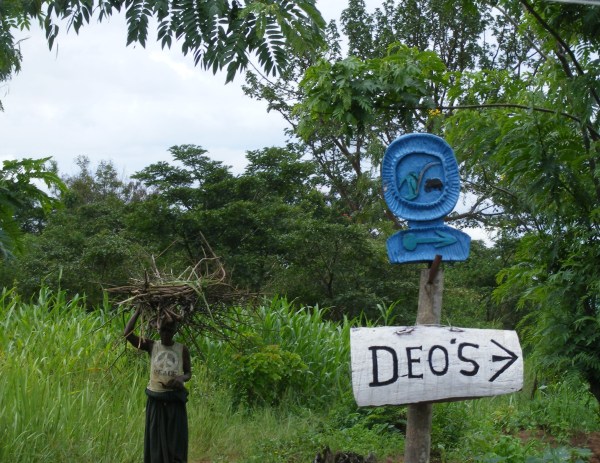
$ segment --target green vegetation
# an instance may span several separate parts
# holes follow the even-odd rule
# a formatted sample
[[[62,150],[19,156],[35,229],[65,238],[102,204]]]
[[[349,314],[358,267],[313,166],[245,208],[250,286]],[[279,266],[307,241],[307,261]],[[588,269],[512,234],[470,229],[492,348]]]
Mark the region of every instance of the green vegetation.
[[[134,461],[131,457],[141,436],[139,428],[130,425],[135,421],[143,422],[141,397],[136,391],[145,384],[134,368],[120,370],[107,368],[117,359],[114,333],[107,324],[111,321],[104,312],[86,313],[82,299],[64,300],[61,293],[54,293],[46,290],[39,293],[37,300],[27,303],[23,302],[15,292],[6,291],[2,293],[0,360],[2,374],[0,391],[0,427],[3,437],[0,455],[4,461],[110,461],[110,455],[121,461]]]
[[[302,309],[277,298],[255,310],[236,308],[246,317],[240,337],[231,341],[246,343],[242,350],[208,339],[202,340],[201,352],[194,353],[194,377],[190,385],[189,420],[192,461],[233,462],[308,462],[327,445],[334,451],[352,451],[362,455],[374,454],[380,461],[403,454],[405,407],[357,408],[351,395],[348,348],[348,331],[353,322],[333,323],[323,319],[323,309]],[[19,462],[45,462],[68,461],[89,462],[138,461],[142,449],[147,358],[127,347],[120,337],[124,318],[107,304],[90,312],[81,298],[66,299],[64,292],[43,289],[32,301],[23,301],[15,291],[4,291],[0,300],[0,451],[0,460]],[[586,451],[572,446],[569,438],[579,433],[600,430],[598,405],[582,382],[572,378],[546,384],[540,383],[534,392],[529,385],[522,394],[435,405],[432,452],[436,462],[566,462],[585,461]],[[301,366],[302,375],[281,376],[280,363],[275,359]],[[267,363],[259,360],[263,354],[271,358]]]
[[[180,44],[182,53],[193,55],[194,63],[214,72],[226,68],[228,82],[247,67],[251,55],[256,54],[260,67],[268,74],[278,74],[287,63],[286,47],[297,53],[310,53],[323,42],[321,31],[325,23],[315,5],[315,0],[299,0],[281,3],[273,0],[235,2],[212,0],[203,0],[200,4],[187,1],[160,0],[140,1],[110,0],[71,0],[67,1],[45,0],[34,1],[22,0],[5,0],[0,5],[0,82],[7,80],[19,70],[22,57],[13,31],[29,29],[31,22],[38,22],[44,27],[49,46],[53,47],[63,21],[68,24],[67,30],[72,28],[76,33],[93,18],[101,22],[122,11],[126,13],[127,23],[124,46],[134,43],[146,46],[150,25],[156,25],[157,40],[164,49],[175,43]]]
[[[36,160],[30,159],[3,161],[0,171],[0,257],[6,258],[12,256],[13,252],[21,250],[22,232],[35,230],[46,213],[60,206],[58,200],[39,187],[43,183],[46,189],[63,190],[65,187],[54,167],[46,165],[50,158]]]
[[[447,325],[517,329],[526,353],[528,378],[525,392],[508,396],[435,405],[433,455],[437,462],[585,462],[586,451],[573,447],[575,434],[599,431],[600,375],[600,264],[600,86],[600,7],[534,0],[501,0],[490,3],[470,0],[382,0],[381,7],[369,14],[363,0],[350,0],[340,22],[324,28],[313,1],[87,1],[10,1],[0,2],[0,83],[19,70],[21,55],[13,35],[34,19],[45,19],[50,44],[56,36],[55,19],[68,18],[76,31],[93,17],[103,18],[122,7],[128,12],[128,42],[145,43],[149,17],[158,17],[159,39],[168,47],[173,36],[204,66],[229,69],[228,79],[245,66],[248,53],[256,52],[265,72],[279,71],[275,81],[259,73],[247,73],[244,91],[287,119],[293,144],[247,152],[248,167],[238,176],[196,144],[170,147],[171,160],[149,165],[128,179],[119,178],[113,165],[102,161],[94,171],[85,157],[78,159],[79,173],[63,178],[44,160],[5,161],[0,177],[0,284],[4,289],[0,311],[0,459],[14,461],[135,461],[140,453],[145,359],[119,343],[120,317],[103,291],[155,268],[172,275],[216,255],[226,271],[223,281],[264,302],[252,309],[243,301],[215,301],[235,314],[240,323],[225,334],[230,341],[194,337],[195,376],[190,407],[192,454],[199,461],[246,462],[305,462],[326,446],[384,458],[402,454],[406,411],[400,407],[357,409],[349,389],[348,330],[354,325],[414,323],[418,289],[415,265],[390,266],[386,254],[386,237],[408,225],[385,210],[378,171],[385,148],[396,136],[415,131],[443,135],[455,149],[469,203],[447,217],[454,227],[485,227],[497,235],[492,247],[473,241],[469,261],[447,264],[442,320]],[[188,14],[201,4],[211,13]],[[220,20],[229,28],[213,34]],[[50,193],[35,185],[43,180]],[[183,10],[167,10],[177,2]],[[342,53],[342,32],[348,45]]]

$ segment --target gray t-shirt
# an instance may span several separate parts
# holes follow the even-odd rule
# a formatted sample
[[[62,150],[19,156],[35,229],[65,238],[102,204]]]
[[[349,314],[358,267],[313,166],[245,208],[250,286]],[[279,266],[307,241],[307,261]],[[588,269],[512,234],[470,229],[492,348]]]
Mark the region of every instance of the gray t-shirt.
[[[161,341],[155,341],[151,353],[150,378],[147,388],[155,392],[162,392],[175,390],[162,385],[166,384],[172,379],[177,376],[183,375],[183,345],[179,343],[175,343],[171,346],[166,346],[162,345]]]

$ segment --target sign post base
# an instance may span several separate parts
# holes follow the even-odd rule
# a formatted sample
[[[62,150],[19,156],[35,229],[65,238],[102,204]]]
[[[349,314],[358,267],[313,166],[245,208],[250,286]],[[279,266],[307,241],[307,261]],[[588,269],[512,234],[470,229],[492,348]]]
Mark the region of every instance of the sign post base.
[[[407,418],[407,427],[405,443],[405,454],[404,459],[405,463],[429,463],[430,459],[432,416],[432,403],[419,403],[408,405]],[[436,266],[435,275],[431,275],[429,269],[421,269],[418,307],[416,325],[439,325],[441,318],[442,299],[443,289],[443,269]]]

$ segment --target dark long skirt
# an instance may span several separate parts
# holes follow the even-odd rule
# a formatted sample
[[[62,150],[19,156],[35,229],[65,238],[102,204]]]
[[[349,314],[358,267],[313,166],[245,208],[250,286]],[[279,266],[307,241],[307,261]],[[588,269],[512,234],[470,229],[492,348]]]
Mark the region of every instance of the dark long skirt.
[[[186,463],[188,452],[188,427],[186,407],[187,397],[187,391],[173,391],[158,393],[146,389],[147,400],[146,409],[146,418],[144,448],[144,463]]]

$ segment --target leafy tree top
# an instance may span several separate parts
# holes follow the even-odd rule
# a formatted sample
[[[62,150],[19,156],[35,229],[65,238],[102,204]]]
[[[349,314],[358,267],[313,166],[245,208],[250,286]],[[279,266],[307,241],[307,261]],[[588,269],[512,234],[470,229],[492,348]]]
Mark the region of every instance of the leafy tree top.
[[[284,68],[288,60],[288,47],[300,54],[307,53],[323,44],[322,30],[325,23],[315,4],[315,0],[39,0],[33,1],[11,0],[0,5],[0,80],[4,80],[19,69],[20,56],[11,31],[15,27],[28,28],[31,18],[40,21],[44,26],[48,43],[52,47],[60,29],[59,23],[64,20],[76,33],[94,17],[100,22],[117,12],[125,11],[127,23],[127,44],[138,43],[145,47],[151,23],[156,25],[157,39],[164,48],[178,41],[184,54],[192,54],[195,62],[214,72],[226,68],[228,82],[232,80],[238,72],[247,66],[252,55],[256,56],[259,64],[267,74],[276,74]]]
[[[0,171],[0,257],[11,257],[14,250],[21,251],[21,232],[28,227],[26,222],[38,212],[45,213],[49,212],[58,205],[58,201],[43,190],[51,189],[64,190],[65,186],[58,176],[54,167],[46,165],[50,158],[39,159],[7,160],[3,162]]]

